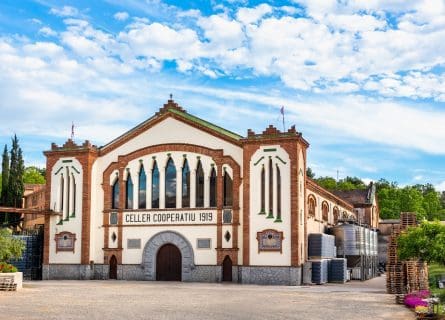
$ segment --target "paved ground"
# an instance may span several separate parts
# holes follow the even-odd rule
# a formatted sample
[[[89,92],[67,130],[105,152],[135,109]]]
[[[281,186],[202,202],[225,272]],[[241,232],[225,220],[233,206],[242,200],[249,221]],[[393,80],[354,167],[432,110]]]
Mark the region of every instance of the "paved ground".
[[[414,319],[413,313],[402,306],[394,304],[394,296],[384,294],[385,278],[381,277],[365,282],[353,282],[343,285],[332,285],[295,287],[189,283],[111,281],[53,281],[25,282],[24,289],[18,292],[0,292],[0,319],[99,319],[103,320],[120,319],[248,319],[301,319],[308,320],[321,319],[325,320],[372,319]]]

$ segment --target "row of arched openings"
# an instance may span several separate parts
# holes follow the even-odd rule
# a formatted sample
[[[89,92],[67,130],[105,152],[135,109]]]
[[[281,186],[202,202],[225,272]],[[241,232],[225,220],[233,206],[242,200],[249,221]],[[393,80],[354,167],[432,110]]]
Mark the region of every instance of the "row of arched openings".
[[[165,168],[164,182],[165,190],[165,208],[176,208],[177,178],[177,171],[173,159],[170,157]],[[184,159],[182,170],[181,188],[182,208],[190,208],[191,186],[191,171],[187,159]],[[205,181],[205,177],[202,162],[199,160],[195,169],[195,207],[204,207]],[[160,171],[156,160],[154,160],[151,172],[151,185],[149,189],[151,193],[151,208],[160,208]],[[147,177],[143,164],[141,164],[138,176],[138,209],[146,209]],[[232,206],[233,192],[233,183],[232,179],[228,173],[224,170],[223,181],[223,206],[227,207]],[[217,177],[215,167],[211,167],[209,181],[209,207],[217,207]],[[130,173],[128,172],[127,179],[125,185],[126,190],[125,209],[134,209],[133,201],[134,189],[133,181]],[[115,209],[119,208],[119,179],[116,179],[112,187],[112,208]]]
[[[310,217],[315,217],[316,207],[316,200],[314,196],[310,195],[308,199],[308,213]],[[325,201],[323,201],[321,206],[322,210],[322,220],[328,222],[329,216],[329,204]],[[340,212],[338,208],[339,207],[334,207],[333,210],[333,216],[334,224],[337,224],[339,218]]]

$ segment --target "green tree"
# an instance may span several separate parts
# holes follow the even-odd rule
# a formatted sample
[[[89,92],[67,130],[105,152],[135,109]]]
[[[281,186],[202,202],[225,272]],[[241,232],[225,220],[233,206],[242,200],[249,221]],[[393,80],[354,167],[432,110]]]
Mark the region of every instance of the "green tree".
[[[399,236],[398,241],[398,254],[401,260],[405,260],[413,258],[421,259],[429,263],[437,263],[445,265],[445,225],[443,225],[439,222],[433,222],[423,221],[420,226],[410,228]]]
[[[423,220],[426,216],[426,212],[423,206],[423,196],[421,192],[415,187],[407,186],[400,190],[400,212],[416,212],[418,220]]]
[[[24,183],[33,184],[45,184],[45,177],[46,176],[42,175],[42,170],[34,166],[29,166],[31,167],[26,167],[23,176],[23,181]]]
[[[6,205],[9,206],[18,208],[22,206],[22,200],[24,192],[23,180],[24,166],[21,147],[20,149],[19,144],[18,138],[15,134],[12,140],[12,147],[10,153],[11,154],[10,161],[10,167],[8,183],[7,190],[7,198]],[[11,226],[16,227],[20,224],[20,214],[11,214],[7,216],[10,217],[9,221]]]
[[[325,176],[327,177],[320,177],[315,180],[317,183],[317,184],[326,189],[331,191],[336,189],[337,182],[336,181],[334,178]]]
[[[6,205],[8,197],[7,191],[8,193],[9,172],[9,157],[8,152],[7,145],[5,145],[4,150],[2,157],[2,179],[0,201],[0,205]]]
[[[307,167],[306,174],[306,176],[312,179],[316,178],[315,177],[315,174],[311,168],[309,167]]]

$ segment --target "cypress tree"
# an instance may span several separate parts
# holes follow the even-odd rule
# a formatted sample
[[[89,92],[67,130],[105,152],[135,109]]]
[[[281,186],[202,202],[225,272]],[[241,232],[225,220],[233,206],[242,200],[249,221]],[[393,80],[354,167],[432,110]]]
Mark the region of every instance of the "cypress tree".
[[[6,205],[7,200],[7,196],[9,177],[9,157],[7,147],[7,145],[5,145],[4,150],[2,157],[2,186],[0,198],[0,204],[2,205]]]
[[[9,206],[18,208],[22,207],[22,200],[24,187],[23,184],[23,175],[24,169],[23,163],[22,152],[20,148],[18,143],[18,139],[15,134],[12,140],[12,146],[11,151],[9,179],[8,185],[7,204]],[[20,221],[20,214],[11,214],[11,218],[10,221],[13,226],[17,226]]]

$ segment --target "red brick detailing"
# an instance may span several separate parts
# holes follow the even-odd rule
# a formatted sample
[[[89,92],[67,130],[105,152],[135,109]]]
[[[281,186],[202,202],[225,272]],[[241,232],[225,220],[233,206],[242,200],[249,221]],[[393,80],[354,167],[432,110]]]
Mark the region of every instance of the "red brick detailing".
[[[218,138],[238,146],[242,146],[240,140],[232,138],[226,135],[193,121],[186,118],[175,113],[169,112],[168,110],[164,110],[165,104],[163,109],[162,107],[155,117],[149,119],[134,128],[116,139],[107,145],[101,148],[99,156],[102,156],[110,152],[123,145],[152,127],[168,118],[173,118],[199,130],[203,131],[212,135]]]
[[[117,264],[122,264],[122,248],[110,248],[108,249],[104,248],[104,264],[108,265],[109,263],[109,261],[113,254],[115,256],[117,260]]]
[[[299,215],[298,170],[298,153],[299,147],[305,149],[310,145],[302,138],[301,133],[297,133],[294,126],[285,133],[282,132],[270,125],[261,135],[257,135],[251,130],[249,130],[247,139],[242,139],[243,145],[243,204],[244,215],[243,218],[243,265],[249,265],[250,245],[249,241],[250,227],[250,161],[252,156],[261,146],[274,145],[279,145],[288,153],[290,160],[290,169],[291,175],[290,179],[291,211],[291,219],[290,223],[291,231],[291,266],[298,266],[300,259],[299,224]]]
[[[218,265],[222,265],[224,258],[228,255],[232,261],[233,266],[234,265],[238,265],[238,253],[239,249],[237,248],[222,248],[217,251],[217,263]]]
[[[188,152],[205,155],[211,157],[215,162],[218,174],[217,181],[217,251],[227,251],[227,249],[222,249],[222,178],[222,167],[225,163],[233,169],[233,225],[232,250],[238,251],[238,242],[239,210],[239,188],[241,183],[240,170],[239,164],[230,156],[225,156],[221,149],[212,149],[200,146],[188,144],[173,144],[165,144],[150,146],[140,149],[126,155],[120,155],[117,162],[111,163],[103,173],[102,179],[102,185],[104,192],[104,226],[105,230],[104,239],[104,248],[107,248],[109,227],[108,213],[111,211],[111,187],[109,183],[110,176],[114,170],[119,170],[120,193],[118,215],[118,248],[122,250],[122,232],[123,228],[122,224],[123,214],[125,203],[125,184],[123,178],[124,170],[130,161],[153,153],[178,151],[183,152]],[[233,263],[239,261],[232,259]]]
[[[44,154],[47,158],[46,184],[45,207],[50,209],[51,175],[53,166],[60,158],[67,157],[72,157],[79,161],[82,167],[83,172],[82,199],[82,212],[81,257],[81,264],[89,264],[90,260],[89,249],[90,251],[90,226],[91,204],[91,172],[92,166],[98,155],[97,148],[86,141],[83,145],[79,146],[70,139],[61,147],[59,147],[53,143],[50,151],[45,151]],[[44,263],[49,264],[49,231],[49,216],[45,221],[44,250]]]
[[[324,197],[338,205],[339,205],[353,212],[353,206],[347,202],[346,202],[320,186],[313,180],[309,178],[306,178],[306,188]]]

